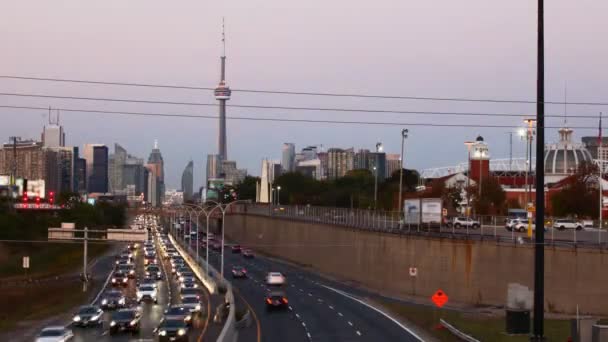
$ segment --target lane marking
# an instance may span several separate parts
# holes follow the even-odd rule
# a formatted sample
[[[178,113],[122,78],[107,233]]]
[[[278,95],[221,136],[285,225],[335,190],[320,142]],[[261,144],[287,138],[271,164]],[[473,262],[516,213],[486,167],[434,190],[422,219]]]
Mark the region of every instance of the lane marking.
[[[405,326],[387,313],[361,300],[342,291],[325,285],[320,285],[343,296],[351,299],[375,311],[390,320],[398,326],[404,330],[412,336],[422,342],[424,340],[414,332],[410,329]]]
[[[329,308],[332,310],[334,310],[334,307],[330,305],[329,304]]]
[[[359,337],[360,336],[362,335],[361,332],[357,330],[356,333]]]
[[[341,317],[343,317],[343,314],[340,312],[338,312],[338,315]]]
[[[247,306],[249,310],[253,316],[256,323],[257,331],[257,342],[261,342],[261,326],[257,316],[255,312],[251,306],[244,298],[240,293],[240,291],[234,287],[233,286],[233,291],[236,292],[236,293]],[[292,310],[291,305],[288,309]]]
[[[310,339],[312,339],[310,334],[311,333],[307,332],[307,337]]]
[[[346,322],[351,326],[353,326],[353,323],[350,321]]]

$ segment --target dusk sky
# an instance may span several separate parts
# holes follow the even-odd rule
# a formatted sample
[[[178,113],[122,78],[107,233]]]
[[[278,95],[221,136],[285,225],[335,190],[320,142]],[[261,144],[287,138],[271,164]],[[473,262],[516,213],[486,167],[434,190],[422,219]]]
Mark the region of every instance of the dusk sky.
[[[421,1],[399,0],[355,1],[351,0],[267,1],[185,1],[115,0],[95,1],[4,1],[0,6],[1,75],[216,87],[219,80],[222,16],[227,22],[227,84],[234,89],[278,90],[433,97],[534,100],[536,95],[536,1],[524,0],[495,1],[479,0],[439,0]],[[521,126],[522,118],[331,112],[228,108],[228,156],[251,173],[259,176],[262,158],[280,159],[282,142],[295,142],[297,150],[306,146],[373,148],[377,140],[384,143],[386,152],[400,153],[400,127],[410,128],[404,165],[411,169],[454,165],[467,157],[463,142],[483,134],[494,158],[509,158],[508,128],[453,128],[270,122],[229,120],[233,116],[415,123],[447,123]],[[546,3],[546,100],[563,102],[566,83],[569,102],[608,102],[608,47],[607,0],[554,0]],[[178,188],[181,172],[191,157],[195,162],[195,188],[202,184],[207,153],[217,153],[217,119],[149,117],[63,112],[60,117],[70,146],[91,143],[120,144],[132,154],[147,159],[156,138],[165,161],[167,188]],[[410,111],[437,111],[524,114],[534,116],[535,104],[475,103],[323,97],[242,93],[235,90],[228,104],[352,108]],[[212,91],[159,89],[0,79],[0,92],[209,103],[216,103]],[[0,96],[1,105],[205,115],[217,115],[217,107],[162,105]],[[39,139],[47,111],[1,109],[0,140],[7,141],[10,135]],[[597,135],[597,119],[574,118],[578,115],[596,115],[601,111],[608,112],[606,106],[568,106],[568,125],[593,127],[575,130],[576,141],[583,135]],[[562,126],[564,105],[547,105],[547,115],[547,126]],[[514,136],[514,156],[524,155],[524,144]],[[556,129],[547,129],[547,141],[557,140]]]

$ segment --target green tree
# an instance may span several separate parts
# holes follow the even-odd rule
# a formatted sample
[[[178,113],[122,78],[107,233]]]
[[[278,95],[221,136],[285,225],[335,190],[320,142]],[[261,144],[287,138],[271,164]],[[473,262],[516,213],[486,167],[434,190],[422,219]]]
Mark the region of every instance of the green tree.
[[[236,187],[236,191],[237,193],[238,199],[243,200],[254,200],[255,202],[256,196],[256,192],[257,184],[260,180],[260,177],[246,176],[243,181],[239,183]]]
[[[567,184],[558,192],[551,197],[552,211],[553,215],[560,216],[572,216],[597,218],[599,215],[599,196],[594,174],[598,172],[597,165],[590,163],[583,163],[578,166],[576,174],[566,180]]]
[[[491,177],[482,179],[481,188],[481,196],[479,196],[479,185],[471,185],[467,192],[471,195],[473,208],[476,214],[481,215],[488,215],[492,214],[503,213],[504,209],[504,204],[506,199],[506,195],[501,185],[496,177]]]

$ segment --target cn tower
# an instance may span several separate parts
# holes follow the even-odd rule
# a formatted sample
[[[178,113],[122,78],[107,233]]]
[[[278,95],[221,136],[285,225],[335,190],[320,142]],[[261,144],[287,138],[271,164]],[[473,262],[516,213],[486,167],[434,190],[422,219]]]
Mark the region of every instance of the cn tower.
[[[215,97],[219,102],[219,118],[218,155],[220,160],[227,160],[227,148],[226,125],[226,101],[230,99],[231,93],[230,88],[226,85],[225,76],[225,62],[226,58],[225,53],[225,38],[224,21],[222,21],[222,41],[223,49],[221,59],[221,76],[219,85],[214,90]]]

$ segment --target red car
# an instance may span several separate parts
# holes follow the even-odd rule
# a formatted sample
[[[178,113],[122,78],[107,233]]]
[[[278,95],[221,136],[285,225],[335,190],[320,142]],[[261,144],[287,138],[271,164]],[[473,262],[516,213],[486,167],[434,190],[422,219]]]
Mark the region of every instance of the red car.
[[[271,291],[266,297],[266,306],[268,310],[277,309],[285,309],[288,305],[288,301],[287,297],[285,293],[281,291]]]

